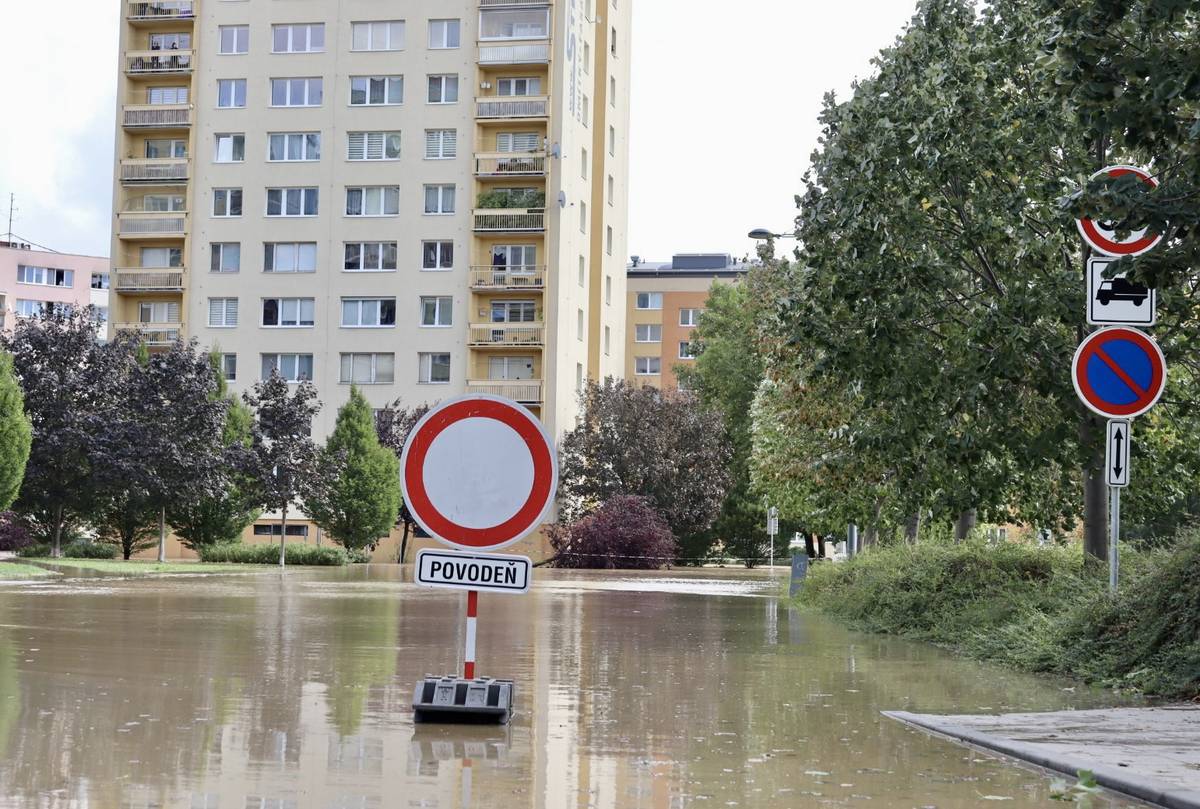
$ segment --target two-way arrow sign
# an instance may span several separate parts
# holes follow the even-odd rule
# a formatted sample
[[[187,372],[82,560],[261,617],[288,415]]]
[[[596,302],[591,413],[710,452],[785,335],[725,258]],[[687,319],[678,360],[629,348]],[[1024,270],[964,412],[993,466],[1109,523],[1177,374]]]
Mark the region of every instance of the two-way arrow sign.
[[[1108,420],[1106,452],[1106,475],[1108,485],[1112,487],[1125,487],[1129,486],[1130,470],[1131,421],[1127,420]]]

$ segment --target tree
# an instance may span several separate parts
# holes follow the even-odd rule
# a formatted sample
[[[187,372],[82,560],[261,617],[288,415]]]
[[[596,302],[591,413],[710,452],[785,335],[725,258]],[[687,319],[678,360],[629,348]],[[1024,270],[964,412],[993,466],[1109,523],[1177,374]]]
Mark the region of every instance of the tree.
[[[606,502],[595,512],[570,525],[558,524],[550,528],[550,543],[555,553],[553,566],[565,568],[598,569],[659,569],[668,565],[678,554],[678,545],[665,521],[645,498],[621,494]]]
[[[408,409],[399,398],[376,413],[376,434],[381,445],[390,449],[398,461],[411,431],[430,409],[430,405],[419,405]],[[405,564],[410,535],[416,532],[417,525],[406,505],[401,501],[397,525],[402,528],[402,537],[397,561],[401,564]]]
[[[306,499],[306,508],[310,517],[336,541],[348,549],[371,548],[395,526],[401,502],[398,459],[391,449],[380,444],[376,433],[372,408],[356,386],[351,386],[349,401],[339,409],[335,427],[321,454],[322,467],[339,470],[319,496]]]
[[[322,482],[319,452],[311,437],[313,419],[320,409],[315,388],[307,379],[297,384],[294,393],[289,394],[289,385],[276,370],[270,377],[255,384],[253,391],[244,394],[245,403],[254,411],[255,419],[251,431],[251,457],[249,466],[256,491],[255,500],[258,505],[279,510],[281,517],[280,566],[285,566],[288,506],[298,500],[317,499]]]
[[[94,307],[75,309],[49,305],[39,318],[19,318],[12,333],[0,339],[0,346],[12,354],[14,373],[23,390],[25,411],[32,427],[32,441],[24,479],[14,508],[41,531],[56,557],[60,555],[63,532],[93,514],[100,491],[98,484],[108,466],[107,454],[115,443],[110,429],[116,408],[122,348],[95,342],[100,320]]]
[[[237,541],[244,529],[258,517],[259,510],[253,501],[253,483],[247,473],[250,456],[253,415],[245,405],[230,393],[220,367],[219,355],[210,352],[209,361],[217,386],[211,397],[225,405],[225,416],[218,461],[226,484],[215,492],[201,497],[181,500],[172,504],[167,510],[167,520],[182,543],[193,551],[219,543]]]
[[[32,430],[29,419],[25,412],[23,395],[13,371],[13,358],[4,351],[0,351],[0,512],[8,508],[18,495],[30,452],[32,437]]]
[[[579,425],[564,436],[560,448],[560,507],[563,520],[573,523],[620,494],[643,496],[666,521],[676,536],[687,536],[706,531],[715,521],[730,483],[728,465],[732,452],[720,415],[701,406],[691,394],[630,386],[621,380],[606,379],[603,383],[589,382],[582,395]]]

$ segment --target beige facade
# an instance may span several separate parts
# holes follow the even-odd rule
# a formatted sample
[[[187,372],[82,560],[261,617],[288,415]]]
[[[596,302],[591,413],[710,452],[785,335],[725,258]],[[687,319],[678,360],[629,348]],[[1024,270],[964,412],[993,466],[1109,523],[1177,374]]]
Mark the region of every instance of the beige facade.
[[[692,362],[687,350],[700,314],[706,305],[710,289],[715,282],[736,283],[745,275],[749,265],[736,262],[726,254],[680,254],[667,263],[639,262],[627,266],[626,359],[625,376],[631,383],[665,389],[678,388],[677,367]]]
[[[408,404],[431,403],[474,390],[506,395],[531,407],[557,436],[572,423],[581,379],[623,373],[630,15],[631,0],[414,0],[400,5],[364,0],[123,0],[114,202],[112,328],[140,328],[152,345],[190,336],[225,353],[231,389],[245,391],[274,367],[290,378],[312,377],[324,406],[314,432],[327,435],[353,380],[377,408],[401,397]]]

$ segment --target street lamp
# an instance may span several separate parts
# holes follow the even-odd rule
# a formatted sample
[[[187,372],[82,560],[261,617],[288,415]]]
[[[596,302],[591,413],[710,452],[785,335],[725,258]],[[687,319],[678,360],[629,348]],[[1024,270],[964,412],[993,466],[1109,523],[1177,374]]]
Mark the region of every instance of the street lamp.
[[[775,233],[763,228],[757,228],[748,232],[748,238],[755,240],[769,240],[779,238],[797,238],[794,233]]]

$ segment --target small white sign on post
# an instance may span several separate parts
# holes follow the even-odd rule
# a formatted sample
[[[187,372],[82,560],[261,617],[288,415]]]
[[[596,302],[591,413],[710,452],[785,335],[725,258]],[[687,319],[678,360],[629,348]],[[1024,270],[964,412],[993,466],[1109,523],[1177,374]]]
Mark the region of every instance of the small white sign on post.
[[[1132,325],[1151,326],[1156,324],[1157,290],[1129,281],[1123,273],[1111,278],[1104,278],[1105,270],[1118,259],[1108,257],[1095,257],[1088,260],[1088,295],[1087,318],[1089,325]]]
[[[1127,420],[1119,420],[1115,419],[1108,421],[1106,453],[1106,474],[1107,482],[1110,487],[1125,487],[1129,485],[1130,474],[1131,422]]]
[[[429,587],[517,594],[528,593],[531,580],[532,563],[529,557],[486,553],[465,553],[427,549],[418,552],[415,569],[415,580],[417,584]]]

